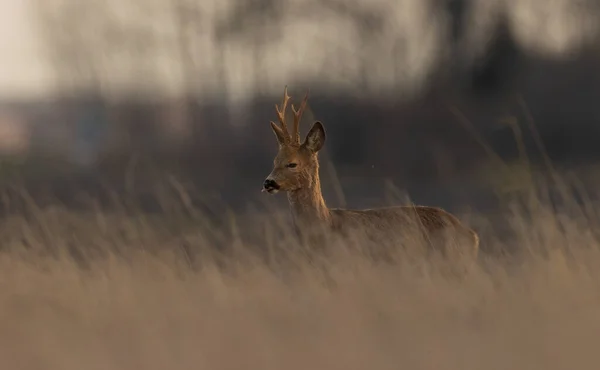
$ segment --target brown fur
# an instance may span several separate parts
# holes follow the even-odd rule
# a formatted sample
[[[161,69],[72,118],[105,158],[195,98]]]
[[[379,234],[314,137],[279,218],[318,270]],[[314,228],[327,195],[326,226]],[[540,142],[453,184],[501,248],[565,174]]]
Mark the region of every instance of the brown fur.
[[[455,216],[439,208],[422,206],[403,206],[361,210],[337,209],[329,209],[322,196],[319,172],[318,152],[323,147],[326,137],[322,122],[315,122],[303,142],[299,140],[298,127],[303,110],[306,105],[307,95],[298,111],[292,106],[294,113],[294,131],[290,136],[285,120],[285,111],[289,98],[286,87],[281,109],[276,105],[281,127],[271,121],[271,125],[279,144],[279,151],[274,160],[274,168],[265,183],[265,190],[271,193],[286,191],[296,226],[302,235],[312,230],[330,230],[342,235],[352,235],[356,233],[378,243],[393,242],[399,238],[410,234],[422,237],[429,242],[443,238],[442,252],[448,256],[448,238],[458,242],[458,253],[476,257],[478,253],[479,239],[475,232],[462,224]],[[274,187],[267,186],[267,181],[273,181]],[[437,243],[428,243],[436,249]]]

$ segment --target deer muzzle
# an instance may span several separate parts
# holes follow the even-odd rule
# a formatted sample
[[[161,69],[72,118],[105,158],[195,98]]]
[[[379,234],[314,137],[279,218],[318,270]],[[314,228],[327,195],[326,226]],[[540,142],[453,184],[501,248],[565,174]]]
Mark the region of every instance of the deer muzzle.
[[[272,179],[268,178],[264,181],[263,186],[263,192],[265,191],[272,194],[279,192],[280,187],[278,183]]]

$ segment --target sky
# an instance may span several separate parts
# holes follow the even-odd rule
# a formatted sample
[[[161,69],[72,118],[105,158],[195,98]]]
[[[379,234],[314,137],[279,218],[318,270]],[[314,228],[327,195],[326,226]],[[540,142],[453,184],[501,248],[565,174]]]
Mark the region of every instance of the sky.
[[[254,32],[268,39],[258,47],[250,38],[237,35],[219,39],[216,35],[220,22],[231,14],[236,2],[229,0],[201,0],[199,17],[194,24],[201,29],[194,31],[192,52],[195,65],[193,88],[211,96],[220,91],[233,101],[243,100],[257,90],[279,92],[283,84],[295,83],[299,79],[319,79],[332,87],[372,94],[401,87],[408,95],[417,92],[443,55],[449,21],[443,14],[434,12],[426,0],[346,0],[350,3],[362,3],[361,7],[388,16],[374,39],[366,43],[361,37],[360,24],[353,23],[351,17],[317,8],[308,16],[299,17],[293,12],[309,0],[288,0],[291,8],[279,28]],[[113,19],[115,9],[103,15],[92,11],[92,20],[73,23],[83,35],[101,35],[98,29],[114,29],[116,25],[127,29],[133,23],[148,21],[147,32],[156,33],[149,54],[132,59],[129,53],[135,53],[136,47],[126,47],[102,40],[102,47],[96,47],[104,76],[103,86],[128,91],[142,89],[172,95],[181,94],[189,77],[183,75],[178,48],[178,25],[172,11],[171,0],[133,1],[104,0],[112,7],[119,6],[117,21]],[[594,0],[555,0],[548,2],[533,0],[488,0],[477,2],[468,17],[463,52],[477,54],[483,51],[499,13],[506,13],[518,43],[528,51],[550,57],[566,56],[587,39],[599,33],[600,27],[594,14],[584,5]],[[33,16],[31,0],[0,0],[0,99],[34,99],[52,92],[56,77],[40,39]],[[280,37],[269,37],[276,32]],[[79,0],[67,0],[71,4]]]
[[[28,8],[30,4],[25,0],[0,0],[0,99],[25,98],[35,97],[48,91],[51,85],[51,75],[48,69],[48,64],[44,62],[43,49],[36,38],[34,24],[31,19],[31,13]]]

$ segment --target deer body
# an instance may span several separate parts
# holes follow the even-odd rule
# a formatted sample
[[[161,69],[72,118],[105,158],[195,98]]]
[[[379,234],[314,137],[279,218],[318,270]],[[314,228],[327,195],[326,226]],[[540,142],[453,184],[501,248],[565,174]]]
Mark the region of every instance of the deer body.
[[[299,123],[308,98],[308,93],[297,111],[292,104],[294,115],[293,133],[289,134],[285,118],[285,111],[289,98],[286,87],[281,109],[276,105],[281,127],[271,121],[271,126],[279,144],[279,151],[274,161],[274,168],[263,184],[263,191],[273,194],[282,191],[286,191],[296,228],[302,235],[307,235],[314,231],[330,231],[342,235],[353,236],[357,234],[377,243],[389,242],[415,230],[426,239],[439,239],[440,236],[452,238],[459,243],[459,253],[474,257],[478,254],[479,239],[476,233],[464,225],[453,215],[439,208],[423,206],[401,206],[359,210],[328,208],[322,196],[319,172],[318,152],[324,146],[326,135],[322,123],[318,121],[314,123],[304,141],[300,143]]]

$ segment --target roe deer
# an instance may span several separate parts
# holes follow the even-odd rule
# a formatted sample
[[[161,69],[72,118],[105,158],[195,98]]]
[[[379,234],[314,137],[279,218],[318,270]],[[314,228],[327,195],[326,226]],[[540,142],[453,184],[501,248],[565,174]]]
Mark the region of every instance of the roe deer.
[[[418,234],[430,241],[443,234],[457,242],[456,248],[450,248],[446,242],[440,249],[428,242],[428,249],[436,250],[447,256],[457,255],[477,258],[479,246],[479,237],[474,231],[464,225],[453,215],[439,208],[424,206],[399,206],[361,210],[335,209],[328,208],[322,196],[319,172],[318,152],[325,145],[326,135],[323,124],[319,121],[314,122],[303,142],[300,141],[299,125],[308,100],[308,92],[297,111],[292,103],[294,119],[291,135],[288,129],[285,115],[289,99],[286,85],[281,106],[275,105],[280,125],[269,122],[279,144],[279,150],[274,160],[274,168],[264,182],[262,191],[274,194],[280,191],[286,191],[295,226],[300,235],[306,235],[308,231],[317,228],[328,230],[347,235],[359,231],[370,240],[379,242],[390,241],[406,232],[412,219],[419,230]]]

